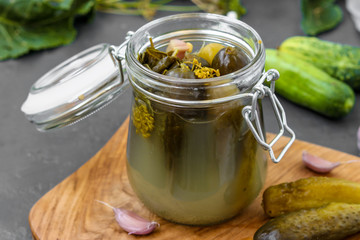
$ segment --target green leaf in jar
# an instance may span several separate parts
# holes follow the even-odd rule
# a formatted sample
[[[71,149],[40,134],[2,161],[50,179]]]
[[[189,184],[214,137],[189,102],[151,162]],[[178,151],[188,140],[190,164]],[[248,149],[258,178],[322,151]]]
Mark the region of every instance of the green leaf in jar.
[[[150,40],[151,46],[147,47],[145,51],[144,52],[139,54],[138,59],[141,64],[149,66],[150,69],[153,69],[159,62],[159,61],[168,56],[168,54],[157,49],[154,46],[154,45],[151,38]]]

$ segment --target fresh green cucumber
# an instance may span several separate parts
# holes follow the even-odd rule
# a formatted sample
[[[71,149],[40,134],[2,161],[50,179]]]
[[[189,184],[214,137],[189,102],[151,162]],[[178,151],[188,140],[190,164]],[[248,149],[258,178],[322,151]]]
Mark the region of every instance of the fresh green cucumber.
[[[313,64],[335,78],[346,83],[356,91],[360,90],[360,47],[358,47],[326,41],[320,39],[315,37],[309,37],[297,36],[286,39],[280,46],[278,50],[289,53],[308,62]]]
[[[280,74],[280,78],[275,82],[275,91],[280,95],[295,103],[310,109],[331,118],[339,118],[348,114],[353,108],[355,101],[355,95],[352,89],[346,84],[333,78],[325,72],[311,64],[300,59],[293,55],[273,49],[266,49],[266,62],[265,66],[266,70],[273,68],[278,70]]]

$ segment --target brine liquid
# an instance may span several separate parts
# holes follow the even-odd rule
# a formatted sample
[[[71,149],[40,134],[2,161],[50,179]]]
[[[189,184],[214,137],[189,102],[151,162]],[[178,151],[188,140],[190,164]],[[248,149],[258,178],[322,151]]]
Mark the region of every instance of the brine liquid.
[[[131,114],[127,154],[127,169],[130,182],[137,195],[149,209],[161,217],[174,222],[195,225],[203,225],[217,223],[233,217],[248,205],[258,194],[264,183],[266,168],[266,155],[263,149],[258,145],[241,114],[242,105],[234,103],[219,108],[197,109],[192,110],[168,109],[158,104],[151,104],[151,113],[153,117],[153,128],[149,134],[145,136],[133,124],[133,114]],[[134,97],[133,111],[140,101]]]

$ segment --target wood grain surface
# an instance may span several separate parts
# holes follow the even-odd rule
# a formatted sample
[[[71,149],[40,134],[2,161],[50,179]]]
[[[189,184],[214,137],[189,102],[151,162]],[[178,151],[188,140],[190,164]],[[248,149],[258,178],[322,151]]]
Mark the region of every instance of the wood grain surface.
[[[268,220],[260,206],[262,192],[253,203],[235,218],[221,224],[204,227],[187,226],[171,223],[158,217],[147,210],[134,194],[129,183],[125,167],[128,118],[105,146],[93,157],[75,172],[60,183],[42,197],[32,208],[29,215],[29,221],[34,240],[77,240],[144,239],[237,239],[241,240],[250,239],[259,227]],[[306,177],[319,175],[305,168],[301,161],[301,155],[304,150],[332,161],[344,161],[352,159],[359,159],[358,157],[302,141],[296,140],[293,145],[280,163],[276,164],[269,162],[267,178],[265,186],[291,181]],[[148,236],[140,237],[129,235],[117,225],[112,210],[94,200],[104,201],[116,207],[123,207],[136,212],[143,217],[159,222],[161,227]],[[341,178],[360,182],[360,176],[359,172],[360,162],[349,165],[342,165],[324,176]],[[287,138],[283,136],[274,148],[277,155],[287,142]],[[360,234],[348,239],[350,240],[360,239]]]

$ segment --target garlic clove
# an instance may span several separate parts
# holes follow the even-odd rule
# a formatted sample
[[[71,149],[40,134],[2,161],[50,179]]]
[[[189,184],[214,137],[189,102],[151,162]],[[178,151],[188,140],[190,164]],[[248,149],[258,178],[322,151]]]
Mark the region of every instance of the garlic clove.
[[[356,29],[360,32],[360,1],[358,0],[346,0],[345,7],[346,5],[346,8],[350,14],[351,17],[354,23]]]
[[[340,165],[340,163],[338,162],[331,162],[327,160],[321,158],[310,154],[305,151],[303,151],[302,157],[303,163],[304,161],[305,166],[314,171],[320,173],[327,173],[331,171],[333,169]]]
[[[186,42],[178,39],[174,39],[170,40],[169,44],[166,50],[166,52],[168,52],[172,51],[176,52],[176,55],[179,59],[183,59],[185,55],[186,52],[191,52],[193,47],[192,44]]]
[[[121,208],[116,208],[105,202],[99,200],[95,200],[98,202],[112,209],[115,215],[115,218],[120,227],[124,230],[130,235],[130,234],[139,235],[145,235],[149,234],[154,231],[157,227],[160,227],[160,224],[156,222],[147,220],[147,219],[141,217],[135,213],[131,211]]]
[[[159,225],[158,223],[153,221],[149,221],[139,216],[133,212],[125,209],[119,208],[114,208],[113,210],[115,214],[115,218],[119,225],[126,231],[130,234],[139,235],[146,235],[154,231]]]

